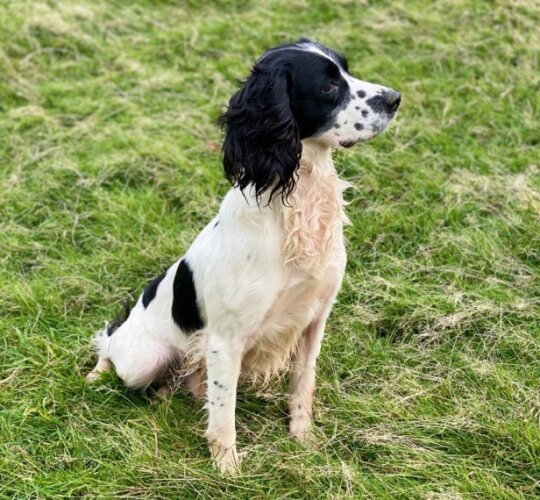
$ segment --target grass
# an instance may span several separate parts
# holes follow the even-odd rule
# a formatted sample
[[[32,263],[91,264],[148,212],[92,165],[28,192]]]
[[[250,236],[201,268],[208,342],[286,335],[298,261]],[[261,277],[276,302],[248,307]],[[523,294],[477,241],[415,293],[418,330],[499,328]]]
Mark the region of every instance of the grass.
[[[531,498],[540,494],[540,157],[539,3],[534,0],[380,1],[229,1],[92,2],[20,0],[0,3],[0,494],[5,497],[286,498]],[[112,374],[94,389],[82,380],[94,361],[89,344],[90,335],[118,310],[127,294],[138,294],[148,279],[177,259],[215,212],[228,186],[221,173],[217,116],[255,58],[266,48],[302,36],[311,37],[347,53],[352,74],[399,89],[404,96],[401,112],[387,135],[335,158],[340,173],[358,187],[349,193],[348,266],[345,282],[329,323],[320,361],[316,413],[318,445],[314,450],[292,442],[286,435],[285,381],[276,381],[268,392],[241,391],[238,412],[239,446],[248,453],[240,478],[220,478],[210,465],[204,437],[204,412],[185,393],[155,405],[150,396],[126,391]]]

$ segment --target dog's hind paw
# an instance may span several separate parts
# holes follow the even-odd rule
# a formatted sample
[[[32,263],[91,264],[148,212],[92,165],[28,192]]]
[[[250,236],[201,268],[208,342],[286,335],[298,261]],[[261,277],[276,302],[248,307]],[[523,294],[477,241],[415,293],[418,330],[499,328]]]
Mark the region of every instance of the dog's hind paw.
[[[99,380],[103,372],[110,370],[112,366],[111,362],[107,359],[99,359],[97,364],[93,370],[86,375],[86,379],[90,384]]]
[[[88,383],[93,383],[97,381],[101,376],[102,372],[93,370],[86,375],[86,381],[90,382]]]

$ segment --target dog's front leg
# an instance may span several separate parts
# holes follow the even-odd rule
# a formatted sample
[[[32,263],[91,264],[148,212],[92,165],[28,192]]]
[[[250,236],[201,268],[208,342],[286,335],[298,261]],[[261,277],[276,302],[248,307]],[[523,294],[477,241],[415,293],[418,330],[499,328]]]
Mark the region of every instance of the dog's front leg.
[[[213,459],[222,473],[233,473],[238,470],[239,462],[236,446],[235,411],[237,384],[241,365],[243,348],[228,336],[222,336],[218,333],[209,333],[206,355],[207,377],[207,394],[208,426],[206,433]]]
[[[310,431],[312,420],[312,408],[315,390],[316,364],[319,355],[327,318],[331,309],[334,297],[333,295],[323,306],[319,315],[306,328],[299,343],[293,362],[293,368],[290,380],[289,419],[289,432],[291,436],[300,441],[309,441],[311,435]]]

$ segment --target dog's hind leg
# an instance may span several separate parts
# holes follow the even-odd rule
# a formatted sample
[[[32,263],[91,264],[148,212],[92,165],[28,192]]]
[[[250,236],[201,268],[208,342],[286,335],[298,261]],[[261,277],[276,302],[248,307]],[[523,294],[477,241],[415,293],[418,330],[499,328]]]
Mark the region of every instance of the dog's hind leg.
[[[204,400],[207,391],[206,378],[206,374],[202,370],[198,370],[194,372],[187,375],[184,381],[186,386],[192,395],[195,399],[200,401]]]

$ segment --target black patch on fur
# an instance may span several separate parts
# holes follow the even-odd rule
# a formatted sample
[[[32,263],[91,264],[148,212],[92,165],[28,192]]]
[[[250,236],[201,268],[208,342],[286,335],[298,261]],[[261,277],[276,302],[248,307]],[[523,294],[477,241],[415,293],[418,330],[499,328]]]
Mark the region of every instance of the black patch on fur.
[[[335,125],[334,123],[334,128],[339,129],[340,127],[340,125],[336,123]]]
[[[157,291],[159,285],[166,275],[167,270],[160,275],[153,279],[150,283],[145,289],[142,296],[142,302],[144,307],[147,308],[151,301],[155,298]]]
[[[388,111],[388,106],[385,102],[382,95],[376,95],[367,100],[366,103],[371,107],[374,112],[379,113],[384,113]]]
[[[293,190],[296,182],[295,172],[298,167],[302,149],[300,131],[291,109],[289,90],[291,76],[288,68],[284,65],[275,63],[269,55],[266,62],[256,63],[250,76],[240,90],[231,99],[227,110],[219,119],[219,123],[226,133],[223,145],[223,163],[226,178],[243,191],[250,184],[254,185],[256,197],[258,201],[265,191],[270,190],[270,200],[274,194],[280,193],[284,200]]]
[[[355,141],[342,141],[338,144],[343,147],[345,148],[349,148],[355,145]]]
[[[360,131],[361,130],[364,128],[362,124],[358,123],[355,123],[354,125],[355,129]]]
[[[363,110],[362,112],[362,116],[365,117],[367,117],[369,115],[369,111],[367,110]]]
[[[366,96],[366,92],[362,90],[361,90],[357,91],[357,93],[358,97],[363,98],[367,97]]]
[[[174,280],[173,287],[172,317],[176,324],[186,333],[191,333],[204,327],[197,302],[197,298],[194,283],[192,270],[184,260],[181,260],[178,267]]]
[[[111,336],[127,319],[130,313],[132,308],[131,301],[126,300],[123,305],[122,311],[112,320],[107,324],[107,336]]]

